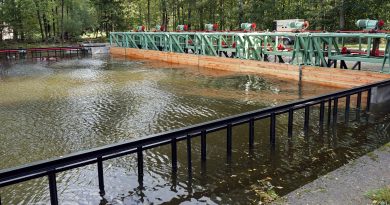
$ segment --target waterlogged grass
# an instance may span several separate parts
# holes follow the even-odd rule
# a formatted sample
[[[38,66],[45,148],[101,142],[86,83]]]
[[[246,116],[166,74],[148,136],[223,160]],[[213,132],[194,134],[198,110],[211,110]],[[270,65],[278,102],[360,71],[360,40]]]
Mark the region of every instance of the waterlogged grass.
[[[371,199],[373,204],[386,205],[390,204],[390,185],[387,185],[389,186],[380,189],[369,191],[365,194],[367,197]]]

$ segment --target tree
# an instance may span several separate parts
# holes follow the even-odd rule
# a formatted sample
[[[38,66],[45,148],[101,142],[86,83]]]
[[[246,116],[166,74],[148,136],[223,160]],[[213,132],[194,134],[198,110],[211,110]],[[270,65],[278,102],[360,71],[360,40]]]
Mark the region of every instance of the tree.
[[[145,24],[150,31],[155,24],[163,25],[170,31],[174,30],[178,24],[188,24],[192,30],[204,30],[204,23],[218,23],[221,30],[238,30],[241,22],[253,22],[257,24],[259,30],[272,30],[274,20],[280,19],[301,18],[310,21],[310,30],[320,30],[335,31],[340,29],[357,30],[355,24],[356,20],[364,18],[377,19],[384,19],[386,23],[385,29],[389,29],[390,21],[390,1],[375,0],[262,0],[136,0],[13,0],[0,0],[0,38],[4,27],[8,27],[14,31],[15,40],[63,41],[66,36],[75,38],[87,32],[101,33],[107,35],[112,31],[126,31]]]

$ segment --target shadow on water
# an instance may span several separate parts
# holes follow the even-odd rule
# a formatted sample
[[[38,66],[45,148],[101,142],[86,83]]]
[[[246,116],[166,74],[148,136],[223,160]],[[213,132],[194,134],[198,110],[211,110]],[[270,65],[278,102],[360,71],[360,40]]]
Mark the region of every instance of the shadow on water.
[[[65,61],[43,66],[29,66],[29,72],[20,66],[11,68],[0,85],[0,94],[5,97],[0,99],[1,128],[1,156],[10,160],[0,162],[1,169],[38,160],[113,143],[216,119],[334,90],[315,86],[299,86],[295,83],[282,81],[251,75],[234,75],[230,73],[217,73],[199,68],[177,68],[166,65],[154,66],[144,62],[98,58],[94,59]],[[161,204],[198,203],[217,204],[256,203],[269,200],[276,195],[283,195],[349,162],[389,141],[389,113],[380,109],[367,113],[352,108],[346,117],[342,101],[340,101],[336,119],[326,103],[323,125],[319,123],[320,108],[315,106],[310,108],[309,121],[305,126],[305,109],[294,111],[293,132],[288,132],[288,114],[276,116],[276,146],[270,146],[270,118],[253,121],[253,130],[246,124],[232,127],[231,131],[223,130],[206,135],[207,146],[206,161],[201,161],[201,136],[191,136],[177,143],[177,165],[172,168],[171,145],[159,147],[142,152],[144,170],[138,170],[136,154],[104,161],[105,195],[100,197],[96,164],[58,174],[59,200],[63,203],[92,204]],[[0,194],[5,204],[49,203],[49,194],[46,177],[3,188]],[[253,146],[249,146],[251,132],[254,137]],[[30,74],[38,71],[45,73],[38,75]]]

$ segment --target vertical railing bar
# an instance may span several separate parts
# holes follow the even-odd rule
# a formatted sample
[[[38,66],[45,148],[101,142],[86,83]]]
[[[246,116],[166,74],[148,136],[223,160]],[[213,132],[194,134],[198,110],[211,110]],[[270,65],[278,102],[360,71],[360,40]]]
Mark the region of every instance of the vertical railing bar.
[[[143,160],[142,145],[141,147],[137,147],[137,158],[138,174],[138,179],[141,183],[143,180]]]
[[[324,119],[325,103],[324,101],[321,101],[320,106],[319,122],[320,131],[322,131],[323,127]]]
[[[367,99],[366,112],[369,112],[370,110],[371,105],[370,107],[371,104],[371,89],[370,87],[367,91]]]
[[[227,145],[226,143],[227,149],[227,155],[229,158],[232,154],[232,126],[233,125],[229,124],[227,126]]]
[[[98,177],[99,186],[100,194],[101,196],[105,195],[105,190],[104,179],[103,166],[103,162],[102,157],[98,157],[97,160]]]
[[[206,132],[204,129],[201,133],[201,159],[202,161],[206,161]]]
[[[362,94],[360,91],[357,95],[357,99],[356,112],[356,120],[360,120],[361,106]]]
[[[346,96],[346,100],[345,115],[345,122],[348,123],[349,121],[350,106],[350,95],[348,95]]]
[[[276,117],[275,113],[271,113],[270,118],[270,143],[271,145],[275,145],[275,134],[276,136],[275,131]]]
[[[310,110],[310,106],[308,105],[305,106],[304,122],[304,132],[306,136],[308,134],[309,126]]]
[[[172,170],[175,172],[177,169],[177,139],[175,138],[173,138],[171,142],[171,147],[172,163]]]
[[[291,138],[293,133],[293,126],[294,112],[293,108],[290,108],[288,114],[288,137]]]
[[[58,195],[57,188],[56,175],[54,171],[50,171],[48,175],[49,184],[50,196],[51,205],[58,205]]]
[[[332,101],[330,98],[328,101],[328,110],[327,108],[328,115],[327,120],[327,124],[330,125],[331,119],[331,115],[332,105]]]
[[[356,108],[359,112],[361,109],[361,104],[362,94],[360,91],[357,95],[357,103]]]
[[[334,98],[333,113],[333,125],[336,125],[337,124],[338,108],[338,98],[336,98],[338,97]]]
[[[249,147],[251,150],[254,146],[254,118],[251,118],[249,121]]]
[[[191,144],[191,135],[187,135],[187,161],[188,171],[191,172],[192,170],[192,164],[191,149],[192,151]]]

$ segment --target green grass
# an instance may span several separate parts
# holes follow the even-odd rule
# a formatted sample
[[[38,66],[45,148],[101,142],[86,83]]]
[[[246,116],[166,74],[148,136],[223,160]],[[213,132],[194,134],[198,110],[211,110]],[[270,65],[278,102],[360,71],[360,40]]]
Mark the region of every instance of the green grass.
[[[369,191],[365,194],[367,197],[371,199],[373,204],[387,205],[390,204],[390,185],[388,186],[380,189]]]
[[[366,155],[370,158],[372,159],[370,160],[377,161],[378,161],[379,156],[376,154],[372,152],[371,152]]]

